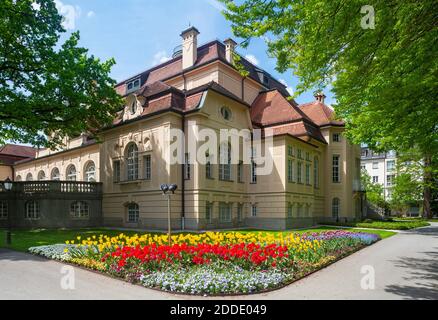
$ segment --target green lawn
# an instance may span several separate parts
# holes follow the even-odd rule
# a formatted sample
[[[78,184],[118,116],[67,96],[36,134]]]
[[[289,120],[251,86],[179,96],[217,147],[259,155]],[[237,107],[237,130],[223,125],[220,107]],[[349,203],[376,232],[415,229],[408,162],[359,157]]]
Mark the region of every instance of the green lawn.
[[[379,229],[394,230],[407,230],[431,225],[426,221],[420,220],[410,221],[401,220],[397,221],[373,221],[367,222],[345,223],[326,223],[335,226],[346,226],[350,227],[369,228]]]
[[[14,230],[12,233],[12,244],[10,248],[19,251],[26,252],[29,247],[63,243],[68,240],[74,240],[77,236],[81,236],[83,238],[91,237],[93,235],[105,234],[109,236],[114,236],[123,233],[127,235],[132,235],[140,233],[135,231],[99,229],[59,229],[55,230],[39,229],[37,230]],[[335,227],[323,227],[319,228],[315,228],[302,230],[276,231],[266,231],[246,229],[248,230],[238,230],[243,233],[257,231],[269,233],[277,233],[282,232],[285,234],[293,232],[297,233],[314,232],[320,232],[330,230],[336,230]],[[394,232],[379,230],[368,230],[346,229],[342,230],[367,232],[368,233],[379,234],[383,239],[391,236],[395,234]],[[5,247],[5,234],[4,230],[0,230],[0,247]]]

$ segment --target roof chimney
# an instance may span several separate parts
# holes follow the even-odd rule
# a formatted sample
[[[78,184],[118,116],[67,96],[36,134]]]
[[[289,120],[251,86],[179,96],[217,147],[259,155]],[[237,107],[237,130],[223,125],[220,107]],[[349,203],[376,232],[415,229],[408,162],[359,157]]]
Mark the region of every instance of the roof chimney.
[[[185,69],[192,67],[195,63],[197,59],[197,36],[199,32],[195,27],[191,27],[185,30],[181,33],[182,41],[182,68]]]
[[[324,101],[326,97],[324,94],[325,93],[319,92],[318,92],[314,94],[316,101],[320,102],[320,103],[324,104]]]
[[[228,38],[224,40],[225,48],[225,56],[228,63],[232,64],[234,63],[234,59],[233,55],[235,51],[235,48],[237,44],[233,39],[229,38]]]

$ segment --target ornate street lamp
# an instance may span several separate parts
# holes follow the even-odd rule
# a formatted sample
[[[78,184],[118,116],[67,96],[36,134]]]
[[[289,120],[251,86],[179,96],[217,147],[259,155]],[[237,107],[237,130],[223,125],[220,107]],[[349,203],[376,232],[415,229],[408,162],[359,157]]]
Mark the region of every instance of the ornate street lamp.
[[[11,223],[10,212],[8,212],[8,227],[6,231],[6,245],[9,246],[11,245]],[[12,190],[13,184],[12,180],[8,177],[7,177],[5,181],[4,180],[3,185],[6,191],[9,192]],[[8,207],[9,209],[9,206]]]
[[[170,197],[172,193],[173,195],[177,188],[177,185],[175,184],[166,185],[168,184],[162,184],[160,187],[161,191],[164,193],[162,194],[167,196],[168,208],[168,241],[169,247],[171,244],[171,212]]]

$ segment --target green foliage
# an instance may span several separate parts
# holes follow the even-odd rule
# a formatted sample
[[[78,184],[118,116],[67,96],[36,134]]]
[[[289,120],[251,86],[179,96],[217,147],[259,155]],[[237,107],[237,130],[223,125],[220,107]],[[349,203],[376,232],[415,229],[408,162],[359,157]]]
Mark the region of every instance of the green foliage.
[[[385,200],[384,195],[384,190],[382,185],[378,183],[373,183],[371,178],[369,174],[368,174],[366,170],[362,170],[361,173],[361,182],[364,187],[366,191],[367,201],[373,205],[383,209],[385,209],[389,206]]]
[[[103,62],[88,53],[87,49],[78,47],[79,33],[72,33],[63,44],[59,42],[60,36],[65,31],[61,24],[62,18],[58,13],[53,0],[5,0],[0,2],[0,45],[2,49],[0,57],[0,143],[10,140],[53,147],[61,142],[64,137],[78,135],[83,132],[94,132],[102,126],[111,123],[116,110],[122,105],[121,99],[114,90],[115,81],[109,75],[111,68],[115,63],[113,59]]]
[[[229,9],[223,14],[231,22],[235,35],[244,39],[244,46],[252,37],[263,37],[267,42],[269,54],[277,58],[277,68],[281,73],[291,68],[300,80],[295,95],[314,88],[320,90],[331,84],[337,100],[335,107],[338,116],[347,121],[347,136],[356,143],[367,143],[372,149],[405,151],[416,145],[423,155],[438,154],[438,120],[436,86],[437,88],[438,63],[436,48],[438,44],[438,29],[436,23],[437,3],[433,0],[414,1],[362,0],[332,0],[328,1],[314,0],[245,0],[241,1],[221,0]],[[365,29],[361,28],[361,20],[366,15],[360,11],[363,5],[372,5],[375,12],[375,29]]]
[[[389,230],[407,230],[431,225],[425,221],[374,221],[370,222],[367,220],[366,222],[348,223],[328,223],[326,224],[333,225],[364,228],[384,229]]]

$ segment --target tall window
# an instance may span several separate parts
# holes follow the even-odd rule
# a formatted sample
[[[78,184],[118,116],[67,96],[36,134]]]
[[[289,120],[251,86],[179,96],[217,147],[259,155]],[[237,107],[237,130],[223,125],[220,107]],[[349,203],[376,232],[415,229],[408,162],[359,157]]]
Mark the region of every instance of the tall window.
[[[238,222],[242,222],[243,220],[243,204],[238,204],[237,207],[237,216]]]
[[[332,164],[332,181],[335,183],[339,183],[340,181],[340,156],[338,155],[333,155]]]
[[[220,157],[219,172],[219,176],[221,180],[231,180],[231,145],[227,143],[223,143],[220,147]]]
[[[239,161],[239,163],[237,169],[238,182],[243,182],[243,161]]]
[[[319,187],[319,161],[318,157],[315,157],[314,160],[314,187],[317,188]]]
[[[394,175],[387,175],[387,186],[392,186],[394,178]]]
[[[340,210],[340,199],[338,198],[334,198],[332,201],[332,216],[334,219],[338,219],[339,218]]]
[[[288,205],[287,216],[287,218],[292,218],[293,216],[293,206],[290,202]]]
[[[255,204],[254,203],[251,207],[251,216],[253,217],[257,217],[258,211],[257,205]]]
[[[138,148],[136,144],[135,143],[131,143],[128,147],[127,152],[127,178],[129,181],[138,180]]]
[[[299,183],[303,183],[302,174],[302,162],[299,161],[297,164],[297,182]]]
[[[391,161],[387,161],[387,171],[391,171],[395,170],[395,161],[393,160],[389,160]]]
[[[294,155],[293,151],[293,147],[292,146],[288,146],[287,149],[287,153],[289,157],[293,157]]]
[[[121,164],[119,160],[115,160],[113,163],[113,181],[116,182],[120,182],[121,180]]]
[[[77,179],[77,174],[76,169],[74,165],[69,165],[67,169],[66,174],[67,181],[76,181]]]
[[[30,173],[28,173],[26,177],[26,181],[33,181],[33,175]]]
[[[306,204],[305,209],[305,216],[308,217],[310,216],[310,206]]]
[[[19,175],[17,175],[15,181],[19,182],[22,181],[22,177]]]
[[[305,174],[306,184],[309,185],[310,185],[311,176],[310,178],[311,165],[310,164],[306,164],[306,169]]]
[[[255,184],[256,182],[257,184],[257,173],[256,175],[257,170],[257,166],[254,160],[251,160],[251,183]]]
[[[219,210],[219,214],[220,222],[231,222],[232,218],[231,213],[231,204],[224,203],[220,203]]]
[[[0,219],[7,219],[8,217],[8,203],[5,201],[0,201]]]
[[[373,176],[372,179],[373,179],[373,183],[378,183],[378,176]]]
[[[303,207],[302,204],[298,204],[297,209],[297,217],[302,217],[303,213],[302,211]]]
[[[209,202],[206,202],[206,209],[205,218],[208,223],[210,223],[212,222],[213,210],[213,203]]]
[[[210,157],[209,153],[206,153],[206,159],[205,172],[206,178],[211,179],[212,179],[212,167],[210,159]]]
[[[340,142],[341,140],[340,134],[338,133],[334,133],[333,136],[333,142]]]
[[[128,206],[127,211],[128,209],[128,222],[131,223],[137,223],[139,219],[139,205],[135,203],[130,203]]]
[[[54,181],[59,181],[60,179],[60,172],[58,168],[53,168],[51,172],[51,180]]]
[[[145,155],[143,159],[144,165],[144,179],[147,180],[151,180],[151,155]]]
[[[80,219],[89,218],[89,206],[87,202],[81,201],[76,201],[72,203],[70,209],[70,216],[75,219]]]
[[[27,201],[25,207],[25,219],[32,220],[36,220],[40,218],[40,212],[39,203],[35,201]]]
[[[186,153],[185,156],[185,163],[184,170],[185,168],[184,175],[184,176],[186,180],[190,180],[191,178],[191,171],[190,158],[188,153]]]
[[[91,161],[86,165],[84,175],[84,180],[88,182],[95,182],[96,180],[96,171],[94,162]]]
[[[288,182],[293,182],[294,180],[293,173],[293,169],[294,163],[293,159],[288,159],[287,174],[288,172]]]
[[[301,149],[297,149],[297,156],[299,159],[303,159],[302,154],[302,150]]]

